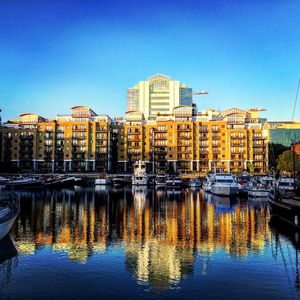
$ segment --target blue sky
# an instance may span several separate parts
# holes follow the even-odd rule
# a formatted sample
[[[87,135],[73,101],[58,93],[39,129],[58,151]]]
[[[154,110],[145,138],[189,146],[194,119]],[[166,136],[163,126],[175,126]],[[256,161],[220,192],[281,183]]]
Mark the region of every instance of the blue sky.
[[[262,115],[272,120],[291,120],[300,72],[300,4],[298,0],[284,1],[280,0],[240,1],[221,0],[217,1],[146,1],[90,1],[68,0],[34,1],[0,0],[0,107],[2,111],[2,119],[17,118],[21,112],[35,112],[46,117],[53,117],[57,114],[68,113],[73,105],[88,105],[98,113],[107,113],[112,116],[123,115],[126,109],[126,89],[156,73],[164,73],[196,89],[209,91],[209,95],[196,98],[199,109],[212,107],[220,109],[236,106],[243,108],[262,107],[268,110]],[[295,118],[300,120],[300,104],[298,103]]]

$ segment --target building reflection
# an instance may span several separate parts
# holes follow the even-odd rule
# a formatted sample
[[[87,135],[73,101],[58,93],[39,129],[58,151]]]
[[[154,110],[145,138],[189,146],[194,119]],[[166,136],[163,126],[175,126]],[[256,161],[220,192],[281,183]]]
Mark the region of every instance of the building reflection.
[[[108,187],[95,188],[85,188],[73,190],[54,190],[42,192],[21,192],[21,212],[12,230],[11,235],[15,241],[18,252],[27,255],[34,254],[39,247],[50,246],[53,251],[62,251],[67,253],[69,259],[82,263],[86,263],[90,256],[97,252],[105,252],[111,247],[117,247],[121,246],[124,250],[125,266],[128,271],[134,274],[138,281],[162,288],[176,283],[184,277],[193,273],[197,254],[198,255],[202,274],[207,274],[209,267],[210,256],[219,251],[223,251],[234,257],[244,257],[253,252],[258,253],[264,250],[265,243],[271,240],[271,234],[268,227],[269,213],[266,203],[262,202],[256,203],[246,202],[241,200],[208,196],[199,191],[176,190],[164,191],[140,188],[126,189],[112,189]]]

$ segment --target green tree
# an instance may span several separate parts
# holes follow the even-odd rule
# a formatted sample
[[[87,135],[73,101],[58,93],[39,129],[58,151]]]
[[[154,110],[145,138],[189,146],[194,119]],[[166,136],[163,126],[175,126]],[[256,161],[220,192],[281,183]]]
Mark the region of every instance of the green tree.
[[[294,153],[290,150],[286,150],[288,151],[284,151],[279,157],[277,161],[277,169],[281,171],[292,172],[293,172],[294,168],[293,157]],[[295,171],[299,173],[300,171],[300,156],[299,156],[295,154]]]

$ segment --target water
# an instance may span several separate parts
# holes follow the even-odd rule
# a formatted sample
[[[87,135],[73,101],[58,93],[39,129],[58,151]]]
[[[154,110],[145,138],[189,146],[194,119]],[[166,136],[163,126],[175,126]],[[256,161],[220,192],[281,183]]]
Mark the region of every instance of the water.
[[[298,254],[297,233],[270,218],[268,203],[264,200],[248,200],[223,198],[204,194],[200,191],[163,191],[139,188],[133,190],[129,188],[117,190],[103,187],[97,188],[79,188],[62,190],[32,191],[19,192],[21,200],[21,211],[10,233],[10,237],[0,243],[0,298],[5,299],[74,299],[78,298],[83,299],[95,298],[100,299],[138,299],[142,297],[148,299],[247,299],[272,297],[272,299],[296,299],[300,297],[298,278]]]

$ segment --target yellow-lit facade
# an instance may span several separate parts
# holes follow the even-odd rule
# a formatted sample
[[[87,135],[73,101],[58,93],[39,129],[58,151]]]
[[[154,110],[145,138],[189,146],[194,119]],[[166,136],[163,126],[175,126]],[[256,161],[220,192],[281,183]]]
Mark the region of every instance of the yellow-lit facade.
[[[3,170],[28,170],[40,172],[132,172],[134,161],[141,160],[146,161],[148,173],[170,173],[174,172],[204,174],[215,169],[235,173],[248,169],[260,174],[268,172],[268,154],[269,132],[266,121],[259,118],[257,109],[247,110],[233,108],[220,112],[212,110],[196,113],[193,106],[180,106],[175,108],[173,114],[160,114],[153,120],[146,120],[142,112],[138,111],[130,111],[125,114],[125,118],[113,120],[106,115],[98,115],[87,106],[75,106],[70,115],[59,115],[54,119],[46,119],[31,113],[20,115],[19,120],[9,122],[1,127],[2,141],[1,161]]]

